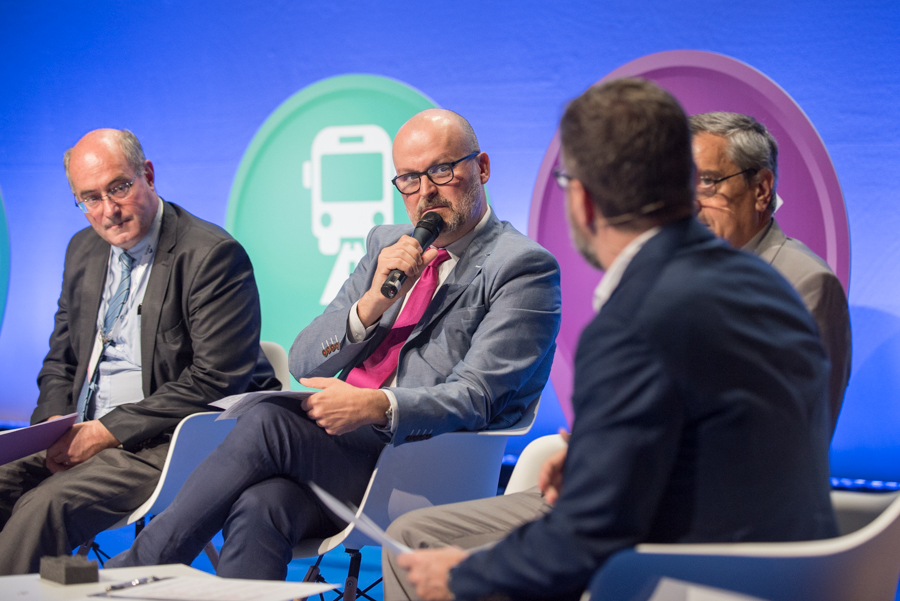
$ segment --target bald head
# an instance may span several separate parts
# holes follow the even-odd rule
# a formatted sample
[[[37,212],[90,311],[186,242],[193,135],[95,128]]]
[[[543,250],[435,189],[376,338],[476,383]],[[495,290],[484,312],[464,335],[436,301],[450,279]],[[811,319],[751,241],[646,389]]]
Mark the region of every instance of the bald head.
[[[400,128],[394,141],[394,165],[397,165],[397,151],[405,152],[410,144],[427,142],[433,144],[440,144],[448,149],[452,148],[454,152],[462,152],[462,156],[478,150],[478,140],[472,127],[460,114],[444,109],[427,109],[415,115]]]
[[[419,187],[415,192],[402,195],[410,220],[415,224],[427,211],[438,211],[444,219],[446,227],[434,245],[441,247],[453,242],[472,230],[487,210],[484,186],[490,176],[490,164],[487,154],[480,152],[477,139],[471,125],[457,113],[442,109],[428,109],[415,115],[400,128],[393,143],[393,161],[398,175],[418,174]],[[425,173],[436,165],[452,165],[453,179],[436,185]]]
[[[99,129],[88,133],[73,147],[65,152],[64,161],[67,177],[77,202],[81,202],[88,220],[99,236],[112,245],[128,250],[138,243],[149,231],[158,210],[160,201],[154,189],[154,172],[152,164],[144,158],[143,151],[136,137],[128,130]]]
[[[104,128],[91,131],[87,134],[73,147],[65,151],[64,158],[64,166],[66,175],[71,188],[72,184],[70,173],[70,164],[72,153],[78,148],[82,150],[97,147],[103,147],[112,152],[120,152],[126,161],[137,174],[143,175],[144,164],[146,159],[141,144],[131,131]]]

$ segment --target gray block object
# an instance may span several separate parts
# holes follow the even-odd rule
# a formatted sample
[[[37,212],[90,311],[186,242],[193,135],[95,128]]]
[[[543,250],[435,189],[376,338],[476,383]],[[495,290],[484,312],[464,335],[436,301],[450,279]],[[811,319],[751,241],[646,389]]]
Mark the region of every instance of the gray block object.
[[[77,556],[42,557],[40,561],[40,577],[64,585],[91,583],[98,582],[98,565],[96,561],[88,561],[85,557]]]

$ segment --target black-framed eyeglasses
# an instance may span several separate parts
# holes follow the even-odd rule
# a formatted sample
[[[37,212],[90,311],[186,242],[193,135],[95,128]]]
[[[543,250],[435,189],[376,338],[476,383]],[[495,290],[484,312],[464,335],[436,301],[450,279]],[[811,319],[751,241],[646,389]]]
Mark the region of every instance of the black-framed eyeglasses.
[[[561,169],[558,168],[553,170],[553,175],[555,179],[557,184],[561,189],[565,190],[568,186],[571,181],[574,177],[568,174],[564,173]]]
[[[737,176],[758,171],[758,169],[746,169],[737,173],[717,179],[713,179],[708,177],[702,176],[698,177],[696,190],[699,197],[706,198],[713,196],[717,193],[717,185],[722,182]]]
[[[101,195],[95,194],[82,198],[75,197],[75,203],[85,214],[99,206],[103,199],[108,198],[112,200],[124,200],[129,194],[130,190],[138,176],[140,172],[136,172],[131,181],[123,183],[108,190],[106,194]]]
[[[427,176],[430,181],[436,185],[446,185],[454,179],[454,167],[458,164],[462,162],[475,157],[480,154],[480,151],[475,151],[453,162],[437,164],[430,167],[425,172],[411,172],[396,176],[391,181],[401,193],[407,195],[415,193],[420,189],[422,176]]]

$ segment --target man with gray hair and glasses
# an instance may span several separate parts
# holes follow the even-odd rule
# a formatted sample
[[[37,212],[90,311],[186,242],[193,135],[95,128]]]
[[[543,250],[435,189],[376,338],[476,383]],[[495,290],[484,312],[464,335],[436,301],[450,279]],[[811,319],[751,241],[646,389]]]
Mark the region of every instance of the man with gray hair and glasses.
[[[30,422],[35,424],[77,412],[77,422],[47,450],[0,467],[0,575],[37,572],[41,556],[64,555],[129,514],[150,496],[160,476],[173,430],[183,417],[206,410],[209,402],[250,389],[281,388],[259,347],[260,305],[250,260],[242,246],[223,230],[158,197],[152,163],[146,159],[138,139],[128,130],[101,129],[90,132],[64,155],[65,170],[78,207],[91,225],[75,234],[68,246],[55,323],[38,381],[39,398]]]
[[[829,402],[832,434],[835,427],[850,373],[851,355],[851,333],[847,299],[841,284],[828,265],[800,241],[786,236],[773,216],[776,206],[776,187],[778,179],[777,155],[778,149],[776,141],[766,128],[752,117],[738,113],[710,112],[690,117],[690,124],[693,137],[693,154],[698,176],[697,193],[698,219],[714,233],[734,246],[755,254],[767,262],[791,283],[814,318],[831,364],[829,383]]]

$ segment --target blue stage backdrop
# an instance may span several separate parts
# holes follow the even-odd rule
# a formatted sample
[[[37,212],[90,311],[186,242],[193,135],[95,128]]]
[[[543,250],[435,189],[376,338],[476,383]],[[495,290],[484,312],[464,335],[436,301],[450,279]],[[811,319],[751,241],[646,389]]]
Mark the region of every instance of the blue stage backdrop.
[[[9,254],[0,246],[0,279],[9,256],[9,287],[0,339],[0,421],[27,421],[37,397],[35,378],[47,348],[67,240],[87,223],[74,204],[62,170],[62,153],[90,128],[116,127],[134,130],[156,168],[158,189],[164,197],[215,223],[225,225],[228,200],[243,157],[260,127],[283,102],[315,82],[338,75],[365,74],[401,80],[438,105],[458,111],[471,121],[492,160],[491,203],[499,215],[526,232],[531,198],[539,170],[565,102],[608,73],[637,58],[661,51],[689,49],[722,53],[751,65],[779,84],[805,111],[830,153],[845,197],[852,244],[850,298],[854,332],[854,371],[832,450],[832,472],[839,477],[900,480],[900,297],[900,192],[900,64],[900,5],[896,1],[756,3],[581,1],[552,3],[523,0],[475,4],[416,2],[291,2],[241,3],[222,1],[64,3],[0,0],[0,180],[9,232]],[[565,421],[550,389],[534,434],[549,433]],[[284,254],[285,278],[296,276],[305,258]],[[289,340],[296,332],[278,332],[278,340]]]

